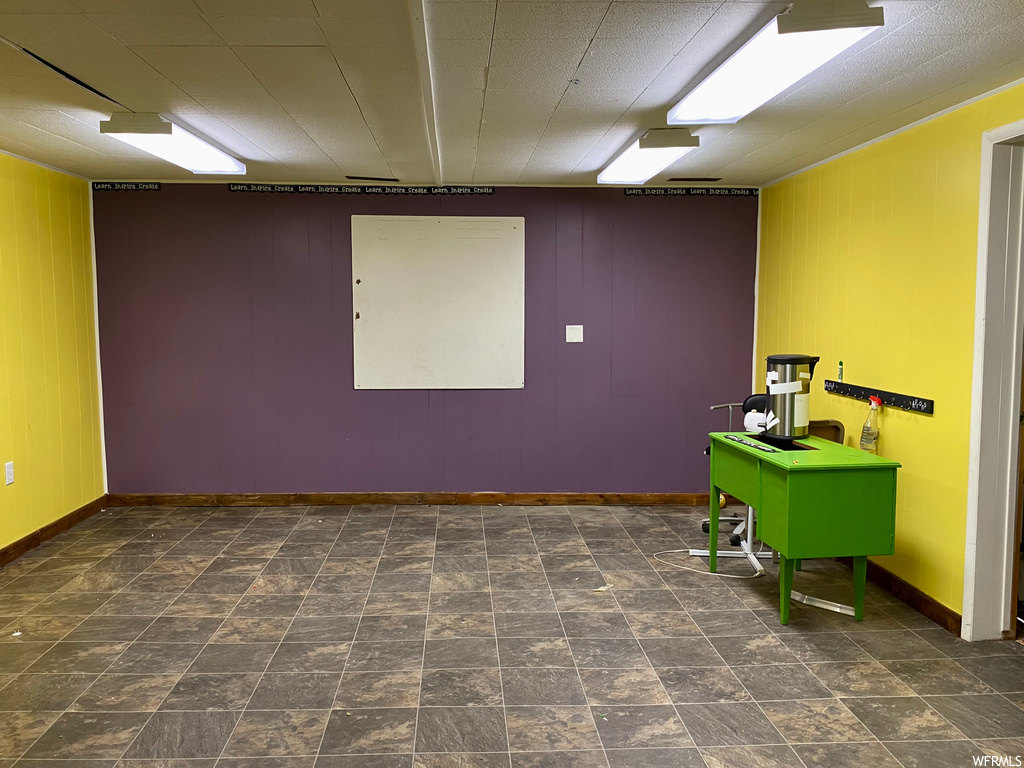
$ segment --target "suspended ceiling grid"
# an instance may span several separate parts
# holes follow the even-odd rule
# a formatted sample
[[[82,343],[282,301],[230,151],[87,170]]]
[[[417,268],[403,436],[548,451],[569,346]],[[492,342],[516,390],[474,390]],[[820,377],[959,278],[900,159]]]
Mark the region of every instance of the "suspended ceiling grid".
[[[0,0],[0,36],[33,52],[118,102],[113,104],[62,78],[16,49],[0,44],[0,149],[93,179],[192,179],[193,175],[98,133],[98,123],[113,111],[160,112],[247,162],[249,181],[342,182],[346,176],[396,178],[405,184],[593,185],[598,171],[644,129],[664,126],[666,110],[695,82],[787,4],[778,2],[585,0],[558,3],[509,0]],[[696,127],[702,146],[649,183],[659,184],[673,177],[722,177],[722,183],[760,185],[1024,76],[1024,6],[1017,0],[884,0],[886,26],[734,126]]]

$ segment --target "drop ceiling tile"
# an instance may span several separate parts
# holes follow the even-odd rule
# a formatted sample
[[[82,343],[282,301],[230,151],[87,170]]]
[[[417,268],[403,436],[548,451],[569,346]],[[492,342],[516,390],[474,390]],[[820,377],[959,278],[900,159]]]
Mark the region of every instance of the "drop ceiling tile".
[[[488,66],[491,53],[491,43],[489,39],[475,39],[443,40],[431,39],[429,45],[430,68],[434,72],[440,73],[452,69],[462,69],[471,67],[483,69]]]
[[[358,47],[350,46],[331,49],[356,96],[358,101],[360,96],[355,87],[359,82],[365,90],[371,84],[379,90],[373,93],[374,98],[385,98],[389,93],[405,96],[415,94],[420,96],[420,85],[418,64],[413,49],[400,46]]]
[[[318,22],[330,45],[340,47],[353,46],[360,47],[383,46],[412,46],[412,25],[408,3],[403,0],[386,0],[370,3],[363,0],[353,1],[346,16],[320,17]]]
[[[121,14],[91,14],[86,17],[117,39],[129,46],[142,45],[223,45],[223,40],[198,14],[119,13]]]
[[[922,33],[941,33],[950,31],[951,29],[963,32],[986,32],[1006,20],[1002,13],[1006,7],[1005,0],[973,0],[969,3],[944,2],[921,14],[913,20],[915,31]]]
[[[575,70],[585,58],[590,41],[570,39],[560,41],[556,44],[544,39],[518,39],[505,38],[494,40],[491,49],[490,66],[542,69],[547,68],[564,69],[570,67]]]
[[[321,47],[238,47],[233,49],[241,61],[286,111],[293,113],[336,115],[358,114],[358,107],[335,58],[330,49]]]
[[[359,34],[359,25],[353,25],[334,18],[319,18],[318,22],[330,46],[340,49],[351,47],[406,48],[411,49],[413,45],[412,29],[411,22],[407,22],[400,28],[386,26],[382,24],[368,24],[364,26],[365,34]]]
[[[384,162],[383,156],[364,120],[358,115],[347,117],[327,116],[319,114],[300,114],[292,116],[296,123],[325,153],[335,159],[340,156],[351,158],[364,156],[376,162]]]
[[[312,163],[329,161],[313,140],[302,130],[290,116],[271,116],[259,114],[250,115],[226,115],[223,119],[231,128],[280,163]]]
[[[204,17],[206,21],[229,46],[311,46],[326,45],[326,39],[315,18],[299,16],[227,16],[209,15]]]
[[[316,8],[312,0],[194,0],[203,13],[219,15],[254,15],[277,16],[316,16]]]
[[[466,154],[444,162],[443,169],[443,183],[449,185],[465,185],[474,183],[474,172],[476,164],[476,159],[475,154],[470,155]]]
[[[249,114],[254,113],[281,114],[284,110],[260,82],[239,59],[231,49],[224,47],[139,46],[134,49],[142,58],[205,108],[219,114]]]
[[[496,8],[496,2],[445,2],[427,5],[426,10],[426,25],[431,41],[438,40],[469,39],[477,38],[490,39],[494,28]]]
[[[605,89],[623,89],[638,96],[646,87],[672,60],[674,55],[673,42],[659,38],[647,41],[640,47],[633,42],[617,38],[595,39],[580,65],[576,75],[583,87],[599,92]]]
[[[487,89],[485,100],[485,111],[495,113],[517,113],[534,118],[543,116],[546,121],[560,102],[560,92],[556,89],[551,89],[546,92],[540,92],[532,90],[509,90]]]
[[[479,162],[474,173],[473,183],[485,185],[518,185],[522,170],[522,166],[496,165],[487,165]]]
[[[472,68],[446,68],[443,78],[436,78],[433,90],[435,102],[442,101],[450,101],[452,96],[456,96],[460,94],[474,95],[478,93],[482,95],[486,85],[486,67]]]
[[[720,2],[669,3],[663,2],[624,2],[620,0],[612,3],[597,32],[598,38],[613,37],[645,40],[656,37],[671,37],[678,41],[677,50],[688,40],[693,37],[721,6]]]
[[[521,2],[502,2],[498,4],[494,28],[494,38],[531,38],[564,39],[593,38],[598,29],[610,3],[539,2],[535,3]]]
[[[897,30],[907,24],[913,22],[930,9],[940,6],[945,0],[900,0],[896,2],[870,3],[874,5],[882,5],[884,10],[885,29],[892,31]],[[926,32],[923,28],[918,23],[918,32]]]
[[[575,66],[552,67],[535,69],[492,66],[488,70],[488,89],[505,90],[521,90],[542,89],[546,91],[554,90],[560,95],[568,87],[575,70]]]

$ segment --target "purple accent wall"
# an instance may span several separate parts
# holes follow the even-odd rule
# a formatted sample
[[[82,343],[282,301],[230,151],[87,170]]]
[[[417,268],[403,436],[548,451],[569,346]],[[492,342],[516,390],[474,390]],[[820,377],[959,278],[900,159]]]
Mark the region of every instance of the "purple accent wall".
[[[712,403],[742,400],[750,391],[757,204],[756,197],[627,197],[618,189],[498,189],[493,196],[437,197],[237,193],[222,185],[165,184],[160,192],[96,192],[95,199],[101,355],[109,484],[111,493],[450,491],[555,492],[696,492],[708,490],[707,432],[727,427],[725,413],[707,411]],[[352,382],[351,214],[524,216],[526,220],[526,385],[524,390],[355,391]],[[583,323],[585,344],[565,344],[564,325]]]

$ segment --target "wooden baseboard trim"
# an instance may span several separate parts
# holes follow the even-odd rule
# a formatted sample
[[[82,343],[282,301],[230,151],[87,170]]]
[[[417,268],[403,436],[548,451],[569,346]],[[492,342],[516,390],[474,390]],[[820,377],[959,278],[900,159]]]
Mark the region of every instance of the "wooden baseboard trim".
[[[38,530],[12,543],[0,548],[0,566],[3,566],[101,511],[109,506],[106,494],[96,499],[44,526]]]
[[[959,637],[962,629],[962,616],[876,563],[869,560],[867,566],[867,579],[904,602],[942,627]],[[840,558],[847,566],[852,566],[851,558]]]
[[[264,493],[242,494],[217,493],[209,494],[109,494],[107,504],[111,506],[255,506],[389,504],[401,505],[513,505],[536,506],[568,505],[707,506],[708,493],[663,493],[659,494],[623,493],[409,493],[390,493]]]
[[[959,637],[962,629],[962,616],[876,563],[868,560],[867,575],[869,580],[905,602],[925,616]]]

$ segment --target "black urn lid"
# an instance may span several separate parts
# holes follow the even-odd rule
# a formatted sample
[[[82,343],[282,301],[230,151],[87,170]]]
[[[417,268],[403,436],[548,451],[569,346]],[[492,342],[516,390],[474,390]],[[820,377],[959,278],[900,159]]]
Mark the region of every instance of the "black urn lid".
[[[796,365],[812,365],[819,361],[821,357],[802,354],[776,354],[767,356],[767,364]]]

